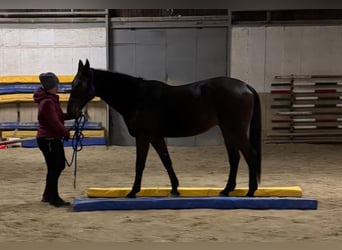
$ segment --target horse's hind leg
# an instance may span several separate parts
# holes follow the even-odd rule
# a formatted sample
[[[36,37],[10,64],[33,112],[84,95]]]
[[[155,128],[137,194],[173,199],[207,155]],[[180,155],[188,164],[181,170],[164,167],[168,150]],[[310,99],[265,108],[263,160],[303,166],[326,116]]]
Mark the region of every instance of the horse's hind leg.
[[[171,182],[172,188],[170,195],[173,196],[178,196],[179,194],[178,189],[179,183],[173,168],[172,166],[172,162],[168,152],[166,144],[164,138],[157,138],[153,140],[152,140],[151,144],[155,149],[161,160],[169,176]]]
[[[228,153],[230,168],[229,175],[226,186],[220,193],[220,195],[224,196],[228,196],[230,191],[232,191],[235,189],[236,185],[236,180],[239,162],[240,160],[240,155],[238,150],[228,143],[226,137],[225,140],[225,145]]]
[[[242,139],[240,146],[241,153],[242,153],[247,163],[249,171],[249,190],[247,194],[248,197],[253,197],[255,192],[258,188],[257,170],[256,168],[257,158],[256,153],[250,144],[248,139],[247,138],[243,140]]]
[[[239,150],[241,152],[248,166],[249,170],[249,190],[247,196],[251,197],[254,196],[254,192],[257,190],[258,186],[257,178],[256,161],[257,161],[255,153],[249,142],[247,135],[242,131],[240,132],[236,131],[229,136],[222,128],[222,132],[225,140],[225,145],[227,149],[229,158],[230,166],[230,171],[228,180],[225,189],[221,191],[221,195],[228,196],[230,191],[234,190],[236,185],[236,181],[238,166],[240,158]]]

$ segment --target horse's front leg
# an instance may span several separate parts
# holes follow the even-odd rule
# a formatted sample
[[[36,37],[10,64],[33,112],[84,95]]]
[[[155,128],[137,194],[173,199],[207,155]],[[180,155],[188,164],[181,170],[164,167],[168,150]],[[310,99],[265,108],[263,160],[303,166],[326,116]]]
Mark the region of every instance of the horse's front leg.
[[[141,185],[142,177],[145,166],[147,156],[149,148],[149,141],[147,138],[143,137],[137,137],[136,140],[136,163],[135,176],[134,185],[133,183],[132,189],[127,195],[127,197],[131,198],[135,198],[137,193],[141,190]]]
[[[179,196],[178,188],[179,184],[179,182],[173,168],[171,159],[169,155],[168,151],[164,138],[160,137],[159,137],[152,140],[152,145],[155,149],[159,156],[165,168],[166,169],[171,182],[172,188],[171,193],[170,191],[170,196]]]

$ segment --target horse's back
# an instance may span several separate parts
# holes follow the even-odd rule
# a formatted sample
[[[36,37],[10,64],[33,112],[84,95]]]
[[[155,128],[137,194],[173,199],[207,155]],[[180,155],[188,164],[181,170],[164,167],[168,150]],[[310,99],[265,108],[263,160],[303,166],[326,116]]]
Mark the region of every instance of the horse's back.
[[[241,114],[245,115],[245,109],[250,109],[250,105],[252,100],[252,94],[245,83],[237,79],[225,77],[217,77],[209,79],[178,86],[171,86],[166,84],[155,82],[150,82],[149,87],[151,88],[148,92],[152,101],[150,102],[158,112],[153,118],[160,119],[161,126],[164,134],[170,137],[188,136],[201,133],[222,122],[228,121],[226,125],[233,127],[236,120],[242,120]],[[155,107],[153,104],[157,104]]]
[[[201,81],[198,83],[204,86],[208,86],[208,87],[213,89],[214,90],[219,91],[223,94],[228,95],[226,94],[237,96],[235,95],[244,94],[251,94],[251,92],[248,87],[246,83],[240,80],[235,78],[225,77],[217,77],[206,80]]]
[[[196,114],[196,112],[200,113],[201,111],[211,113],[218,112],[221,108],[226,112],[230,110],[234,111],[241,106],[247,106],[253,103],[254,95],[246,83],[238,79],[227,77],[217,77],[178,86],[172,86],[159,82],[154,82],[154,84],[150,84],[150,88],[148,92],[150,100],[156,100],[156,103],[167,110],[167,113],[173,112],[181,114],[185,112],[191,116]]]
[[[177,86],[169,85],[165,83],[157,81],[147,81],[147,85],[150,85],[150,93],[156,93],[163,98],[174,97],[188,96],[186,97],[200,97],[200,95],[204,96],[207,94],[216,94],[221,93],[224,95],[231,95],[236,96],[240,94],[252,94],[248,87],[246,83],[238,79],[222,76],[198,81]]]
[[[234,109],[246,103],[251,103],[254,97],[252,92],[246,83],[238,79],[227,77],[217,77],[197,82],[189,85],[197,86],[200,92],[201,98],[209,102],[213,105],[218,109],[220,108],[229,109],[231,108]]]

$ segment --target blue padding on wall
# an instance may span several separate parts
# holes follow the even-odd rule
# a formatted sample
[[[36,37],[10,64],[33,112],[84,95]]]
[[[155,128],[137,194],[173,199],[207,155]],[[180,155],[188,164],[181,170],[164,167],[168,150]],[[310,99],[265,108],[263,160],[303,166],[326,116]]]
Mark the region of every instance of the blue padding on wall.
[[[11,130],[15,129],[26,130],[33,130],[37,129],[38,125],[38,122],[1,122],[0,125],[0,129],[5,130]],[[103,129],[102,124],[101,122],[96,122],[86,121],[84,125],[84,129],[89,130],[96,130]],[[74,121],[72,120],[65,122],[66,127],[71,128],[73,127],[74,123]]]
[[[106,139],[103,137],[100,138],[84,138],[82,141],[82,145],[85,146],[105,145],[106,145]],[[27,148],[34,148],[38,146],[37,143],[36,139],[31,139],[33,140],[29,140],[21,142],[22,147]],[[64,141],[64,146],[67,147],[71,147],[72,145],[72,139],[67,140],[69,141]]]
[[[103,129],[102,123],[100,122],[85,121],[84,128],[82,129],[91,130],[96,130]],[[72,128],[74,125],[74,120],[67,120],[69,121],[65,121],[65,126],[69,128]]]
[[[1,122],[0,125],[0,129],[4,130],[21,129],[31,130],[37,129],[37,127],[38,123],[36,122],[17,122]]]
[[[39,84],[1,84],[0,87],[0,94],[6,94],[25,93],[32,93],[38,88],[42,85]],[[71,88],[71,85],[69,84],[59,84],[58,87],[58,92],[61,93],[65,93],[70,92]]]
[[[86,211],[109,210],[136,210],[159,209],[312,209],[310,210],[317,209],[317,200],[312,199],[298,198],[256,197],[258,198],[242,197],[193,197],[189,198],[185,197],[143,197],[139,198],[78,198],[74,199],[73,206],[75,211]]]

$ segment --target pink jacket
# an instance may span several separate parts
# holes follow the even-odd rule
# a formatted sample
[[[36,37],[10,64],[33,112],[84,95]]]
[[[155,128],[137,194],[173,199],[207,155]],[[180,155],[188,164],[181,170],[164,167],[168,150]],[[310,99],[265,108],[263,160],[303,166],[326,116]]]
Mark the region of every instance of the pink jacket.
[[[35,102],[39,104],[38,114],[38,118],[39,124],[37,134],[37,138],[49,138],[62,139],[62,138],[69,139],[69,131],[64,125],[64,121],[67,117],[67,114],[63,113],[59,101],[59,96],[47,92],[41,87],[34,92],[33,98]]]

